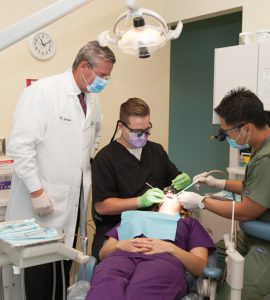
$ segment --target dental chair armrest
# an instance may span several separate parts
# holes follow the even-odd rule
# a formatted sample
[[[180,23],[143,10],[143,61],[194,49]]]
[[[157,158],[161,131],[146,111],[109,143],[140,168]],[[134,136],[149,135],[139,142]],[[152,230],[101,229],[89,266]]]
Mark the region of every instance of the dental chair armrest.
[[[211,279],[217,279],[217,280],[221,277],[222,273],[222,271],[219,267],[218,269],[218,265],[217,261],[218,261],[216,252],[209,254],[208,259],[208,263],[206,267],[204,268],[203,273],[203,277],[207,277]]]
[[[265,240],[270,241],[270,222],[267,222],[255,220],[253,221],[240,222],[240,228],[247,234],[257,238]]]
[[[210,279],[214,279],[218,280],[222,275],[222,270],[218,268],[212,267],[205,267],[204,270],[204,276],[210,278]]]

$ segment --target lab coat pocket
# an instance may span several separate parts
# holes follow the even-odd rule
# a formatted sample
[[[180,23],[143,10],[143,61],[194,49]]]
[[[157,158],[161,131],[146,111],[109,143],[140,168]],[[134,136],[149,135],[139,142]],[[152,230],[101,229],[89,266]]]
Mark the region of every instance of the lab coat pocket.
[[[57,184],[55,184],[44,181],[43,182],[43,187],[50,198],[52,202],[54,209],[53,216],[57,217],[61,215],[64,215],[68,204],[69,185]]]

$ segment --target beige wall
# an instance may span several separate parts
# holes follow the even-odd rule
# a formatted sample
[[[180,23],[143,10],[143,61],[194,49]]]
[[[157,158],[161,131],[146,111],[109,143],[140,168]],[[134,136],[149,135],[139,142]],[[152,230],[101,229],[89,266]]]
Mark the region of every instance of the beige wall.
[[[27,38],[4,50],[0,53],[1,77],[0,86],[1,90],[0,129],[0,136],[8,136],[11,129],[12,117],[18,97],[25,85],[25,78],[38,78],[61,72],[70,67],[79,48],[88,41],[95,39],[98,33],[107,29],[111,29],[114,21],[126,9],[124,0],[94,0],[76,11],[50,25],[46,28],[55,36],[57,44],[57,53],[50,61],[44,62],[38,61],[31,56],[27,48]],[[104,117],[104,124],[102,145],[106,144],[110,138],[115,122],[118,117],[119,105],[129,97],[136,96],[143,98],[149,103],[152,111],[152,121],[154,128],[151,138],[163,144],[167,149],[168,141],[168,126],[169,74],[170,45],[168,45],[151,58],[146,60],[140,60],[134,57],[123,55],[114,48],[117,59],[117,63],[112,74],[113,78],[100,98]],[[238,10],[243,6],[243,31],[254,31],[258,29],[270,27],[270,20],[268,16],[270,5],[269,0],[231,0],[223,1],[207,0],[203,1],[187,0],[138,0],[141,6],[155,11],[163,16],[167,22],[172,23],[180,19],[185,22]],[[53,0],[24,0],[23,2],[15,0],[0,1],[0,28],[2,29],[54,2]]]
[[[8,136],[10,132],[12,123],[12,117],[18,97],[25,86],[25,78],[39,78],[63,71],[71,65],[80,47],[88,41],[95,39],[99,32],[111,29],[115,19],[126,9],[124,0],[95,0],[62,19],[45,28],[55,36],[57,44],[57,51],[55,56],[47,62],[41,62],[33,58],[30,54],[27,47],[27,38],[4,50],[0,54],[1,76],[0,86],[1,90],[0,129],[0,136]],[[133,95],[146,99],[152,110],[152,119],[155,129],[151,137],[167,146],[168,118],[168,80],[167,75],[169,71],[169,45],[152,58],[144,60],[123,55],[113,47],[117,60],[112,74],[113,78],[108,85],[104,93],[100,97],[104,119],[104,125],[102,145],[106,144],[111,136],[117,119],[120,104]],[[24,17],[54,2],[50,0],[25,0],[18,8],[18,0],[1,1],[0,6],[1,15],[0,22],[0,29],[15,23]],[[161,12],[158,5],[159,1],[144,1],[160,14]],[[108,2],[115,4],[108,8]],[[16,12],[13,10],[17,6]]]

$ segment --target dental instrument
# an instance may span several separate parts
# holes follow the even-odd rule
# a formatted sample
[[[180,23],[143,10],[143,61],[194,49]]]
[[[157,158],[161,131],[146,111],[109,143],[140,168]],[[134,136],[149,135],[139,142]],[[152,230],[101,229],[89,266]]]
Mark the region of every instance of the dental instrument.
[[[146,181],[146,185],[151,188],[155,188],[147,182]]]
[[[178,191],[177,196],[181,194],[183,192],[190,188],[197,183],[198,183],[198,180],[196,180],[193,182],[185,188],[179,192]]]

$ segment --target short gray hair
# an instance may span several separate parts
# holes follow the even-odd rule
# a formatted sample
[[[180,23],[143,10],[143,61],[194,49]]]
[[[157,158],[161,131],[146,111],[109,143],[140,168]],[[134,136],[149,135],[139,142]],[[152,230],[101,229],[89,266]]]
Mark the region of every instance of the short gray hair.
[[[77,69],[78,65],[83,61],[88,61],[92,67],[93,67],[101,61],[106,61],[111,62],[113,65],[116,61],[114,54],[110,48],[108,47],[101,47],[98,42],[99,41],[90,41],[84,46],[80,49],[73,63],[72,67],[73,71]]]

